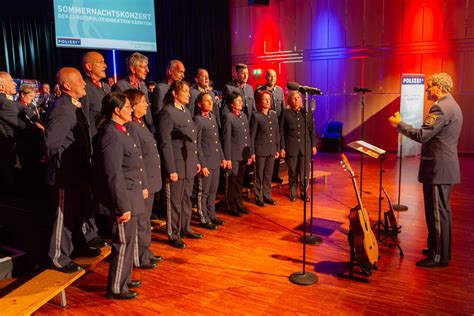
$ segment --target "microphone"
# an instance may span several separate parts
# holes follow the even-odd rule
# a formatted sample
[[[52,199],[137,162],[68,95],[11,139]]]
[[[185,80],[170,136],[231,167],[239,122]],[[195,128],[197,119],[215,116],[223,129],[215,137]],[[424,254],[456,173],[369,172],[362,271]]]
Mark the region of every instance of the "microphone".
[[[368,92],[372,92],[372,90],[368,88],[358,87],[354,87],[354,92],[360,92],[364,93]]]
[[[303,86],[295,82],[291,82],[287,83],[287,88],[290,90],[297,90],[300,92],[304,93],[308,92],[309,94],[322,95],[324,95],[323,94],[320,89],[315,87]]]

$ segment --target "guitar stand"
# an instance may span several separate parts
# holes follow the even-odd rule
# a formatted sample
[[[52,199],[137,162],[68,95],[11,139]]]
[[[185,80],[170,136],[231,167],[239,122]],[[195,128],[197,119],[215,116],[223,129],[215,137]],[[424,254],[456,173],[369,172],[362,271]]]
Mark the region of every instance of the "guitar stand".
[[[391,230],[387,228],[387,226],[379,219],[372,227],[373,230],[377,225],[378,229],[377,240],[379,242],[384,242],[387,238],[391,237],[390,238],[395,245],[399,250],[400,254],[400,257],[404,258],[404,253],[396,238],[396,237],[400,231],[399,231],[395,233]],[[383,238],[379,237],[382,233],[386,236]],[[379,228],[382,227],[383,229]]]
[[[369,277],[372,275],[372,270],[377,270],[378,268],[376,264],[372,267],[368,267],[360,264],[356,262],[355,256],[354,239],[352,230],[350,229],[348,234],[348,238],[350,247],[350,261],[348,262],[349,272],[348,274],[344,273],[338,273],[337,276],[338,277],[368,284],[370,280],[366,277]],[[365,278],[353,275],[356,273],[365,276]],[[354,267],[356,267],[357,265],[360,269],[360,271],[354,271]]]
[[[381,204],[383,199],[382,196],[382,184],[383,164],[383,160],[385,159],[385,155],[384,155],[380,157],[379,182],[379,197],[378,216],[378,220],[372,227],[373,230],[376,226],[377,228],[377,240],[378,242],[382,242],[388,237],[390,237],[393,242],[399,250],[400,252],[400,257],[404,258],[404,253],[397,240],[396,240],[394,235],[389,232],[391,232],[381,220],[381,209],[382,205]],[[384,239],[381,239],[381,234],[383,231],[386,236]]]

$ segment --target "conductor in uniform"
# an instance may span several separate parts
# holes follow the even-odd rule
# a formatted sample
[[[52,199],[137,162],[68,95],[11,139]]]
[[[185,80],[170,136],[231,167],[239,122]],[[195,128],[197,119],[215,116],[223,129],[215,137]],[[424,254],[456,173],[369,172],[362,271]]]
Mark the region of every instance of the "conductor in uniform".
[[[426,223],[428,230],[428,249],[424,249],[425,259],[419,261],[415,264],[420,267],[431,268],[447,266],[451,257],[451,216],[450,197],[452,185],[460,182],[460,173],[457,147],[463,121],[463,117],[460,107],[451,94],[453,82],[448,73],[437,73],[427,79],[426,87],[427,99],[434,102],[431,107],[421,127],[416,129],[403,121],[398,111],[389,120],[392,126],[397,127],[398,132],[409,138],[422,144],[420,166],[418,179],[423,185]]]

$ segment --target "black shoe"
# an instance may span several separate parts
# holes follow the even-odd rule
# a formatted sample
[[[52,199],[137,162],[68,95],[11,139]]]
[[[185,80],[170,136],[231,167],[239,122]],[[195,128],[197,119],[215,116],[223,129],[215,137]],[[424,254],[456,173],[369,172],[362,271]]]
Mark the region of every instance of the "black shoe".
[[[277,183],[283,183],[283,179],[279,178],[272,178],[272,182]]]
[[[99,256],[101,253],[101,249],[99,248],[91,248],[87,246],[77,251],[73,251],[73,254],[70,256],[75,258],[78,257],[82,257],[91,258]]]
[[[297,201],[296,200],[296,197],[290,197],[290,201],[293,202]]]
[[[240,213],[245,214],[249,214],[249,211],[247,209],[243,208],[239,210]]]
[[[107,298],[121,300],[127,300],[136,298],[138,295],[137,291],[129,290],[128,291],[117,294],[109,292],[108,294],[107,292]]]
[[[216,230],[217,228],[216,224],[215,224],[210,221],[211,222],[200,223],[200,226],[207,229],[212,230]]]
[[[228,210],[228,212],[231,216],[238,217],[242,217],[242,214],[240,212],[233,210]]]
[[[95,248],[95,249],[104,247],[108,244],[107,243],[104,239],[98,238],[94,238],[94,239],[88,242],[87,245],[90,248]]]
[[[168,243],[172,246],[176,248],[183,249],[187,248],[187,246],[185,242],[180,239],[176,239],[178,240],[169,240]]]
[[[265,203],[264,202],[260,200],[256,200],[255,204],[260,207],[264,207],[265,205]]]
[[[212,221],[212,223],[214,223],[216,225],[221,226],[225,224],[225,222],[219,219],[214,219],[210,221]]]
[[[416,263],[416,266],[420,267],[429,268],[445,267],[449,265],[447,264],[449,263],[435,262],[429,258],[428,258],[421,260]]]
[[[151,258],[150,257],[150,262],[155,263],[155,264],[159,262],[161,262],[165,259],[161,256],[155,256]]]
[[[271,205],[277,205],[277,202],[272,199],[264,199],[264,202]]]
[[[141,280],[132,280],[131,282],[127,284],[128,288],[136,288],[140,287],[142,283]]]
[[[157,265],[156,263],[150,261],[149,263],[141,265],[142,266],[137,267],[137,268],[146,270],[149,269],[154,269],[158,266]]]
[[[71,262],[63,267],[59,268],[55,267],[58,271],[65,273],[71,274],[79,271],[84,269],[83,267],[79,265],[72,261]]]
[[[426,256],[429,256],[429,249],[428,248],[424,248],[423,250],[422,248],[422,254]]]
[[[180,235],[183,235],[181,236],[185,238],[196,239],[201,239],[205,236],[203,234],[194,232],[193,233],[185,232]]]

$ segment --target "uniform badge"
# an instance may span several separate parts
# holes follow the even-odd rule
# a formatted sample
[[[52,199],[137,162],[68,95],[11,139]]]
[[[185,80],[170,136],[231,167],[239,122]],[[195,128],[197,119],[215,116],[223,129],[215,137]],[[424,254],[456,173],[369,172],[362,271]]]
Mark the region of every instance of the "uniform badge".
[[[424,121],[424,125],[428,126],[432,126],[436,122],[437,116],[437,115],[431,113],[427,115]]]
[[[78,108],[81,108],[81,103],[77,100],[73,98],[71,100],[73,105]]]

